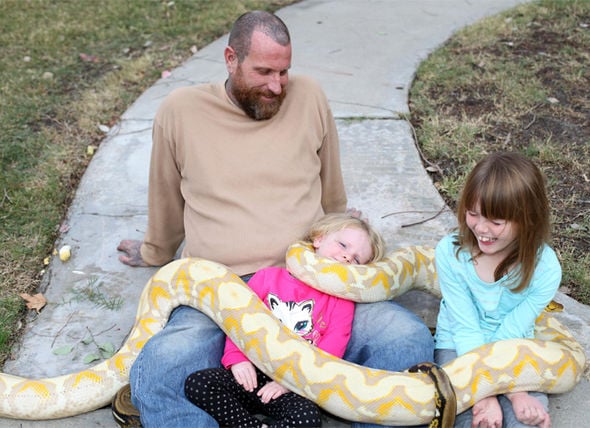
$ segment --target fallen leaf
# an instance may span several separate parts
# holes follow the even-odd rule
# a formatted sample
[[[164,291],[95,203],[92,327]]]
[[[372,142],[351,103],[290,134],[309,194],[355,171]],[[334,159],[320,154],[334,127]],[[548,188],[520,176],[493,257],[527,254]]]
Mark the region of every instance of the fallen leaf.
[[[99,62],[99,60],[97,56],[93,55],[89,55],[85,53],[80,53],[79,56],[82,61],[86,62],[90,62],[95,63]]]
[[[107,359],[113,356],[114,355],[116,350],[113,344],[109,342],[102,344],[99,347],[99,348],[102,358]]]
[[[100,359],[101,358],[100,355],[99,355],[95,353],[92,353],[87,355],[83,358],[83,362],[86,364],[89,364]]]
[[[71,345],[65,345],[61,347],[55,349],[51,352],[55,355],[66,355],[72,352],[73,350],[73,346]]]
[[[38,313],[40,313],[40,310],[46,305],[47,301],[45,297],[44,297],[42,293],[38,293],[32,296],[27,293],[21,293],[20,296],[22,298],[27,302],[26,305],[28,309],[34,309]]]

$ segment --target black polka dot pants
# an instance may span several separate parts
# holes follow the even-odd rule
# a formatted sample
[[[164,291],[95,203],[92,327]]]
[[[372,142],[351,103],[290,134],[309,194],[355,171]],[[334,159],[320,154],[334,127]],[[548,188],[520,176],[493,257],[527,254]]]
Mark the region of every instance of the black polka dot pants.
[[[236,427],[260,427],[263,423],[253,415],[261,414],[272,418],[273,422],[267,423],[269,427],[321,427],[321,414],[318,406],[311,401],[294,393],[289,392],[267,403],[262,403],[256,394],[260,388],[272,380],[256,368],[258,386],[253,392],[249,392],[236,382],[231,371],[224,368],[212,368],[190,374],[185,383],[185,394],[187,399],[211,415],[221,426]]]

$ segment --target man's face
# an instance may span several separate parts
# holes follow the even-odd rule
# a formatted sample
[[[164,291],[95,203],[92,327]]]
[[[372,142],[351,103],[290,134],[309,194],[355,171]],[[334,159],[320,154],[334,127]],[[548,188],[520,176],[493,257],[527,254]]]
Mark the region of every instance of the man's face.
[[[230,96],[235,103],[241,107],[248,116],[256,120],[265,120],[271,118],[278,112],[286,94],[286,86],[288,82],[288,73],[291,63],[291,45],[283,46],[277,43],[263,33],[255,31],[252,35],[250,50],[248,54],[240,64],[231,47],[226,48],[226,64],[229,72],[228,91]]]

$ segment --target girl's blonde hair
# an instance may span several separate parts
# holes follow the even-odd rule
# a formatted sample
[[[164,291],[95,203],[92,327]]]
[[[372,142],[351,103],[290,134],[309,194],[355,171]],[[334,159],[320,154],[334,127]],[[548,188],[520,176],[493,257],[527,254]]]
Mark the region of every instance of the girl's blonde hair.
[[[494,273],[496,281],[508,273],[511,266],[518,266],[511,291],[519,292],[527,288],[532,278],[540,248],[550,240],[550,210],[545,188],[545,178],[537,166],[525,156],[511,152],[497,152],[489,155],[479,162],[468,176],[461,195],[457,212],[459,227],[458,250],[465,249],[475,258],[480,255],[477,239],[468,227],[466,221],[466,212],[474,209],[479,202],[481,215],[489,219],[512,221],[516,229],[516,237],[507,256],[499,264]]]
[[[331,213],[324,216],[314,223],[302,240],[309,244],[313,244],[314,240],[319,237],[348,228],[355,228],[363,230],[368,234],[370,240],[372,251],[372,257],[368,263],[374,262],[383,258],[385,254],[385,245],[381,236],[370,226],[368,222],[362,219],[346,213]]]

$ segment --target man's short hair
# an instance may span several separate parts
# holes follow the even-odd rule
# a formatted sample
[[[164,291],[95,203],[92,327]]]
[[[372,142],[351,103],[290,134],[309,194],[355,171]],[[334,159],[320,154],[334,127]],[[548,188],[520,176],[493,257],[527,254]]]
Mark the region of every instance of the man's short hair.
[[[258,31],[263,33],[284,47],[290,43],[290,37],[288,29],[284,22],[280,18],[273,14],[265,11],[251,11],[240,16],[235,22],[229,36],[229,46],[232,47],[236,54],[240,63],[245,59],[249,52],[253,32]]]

